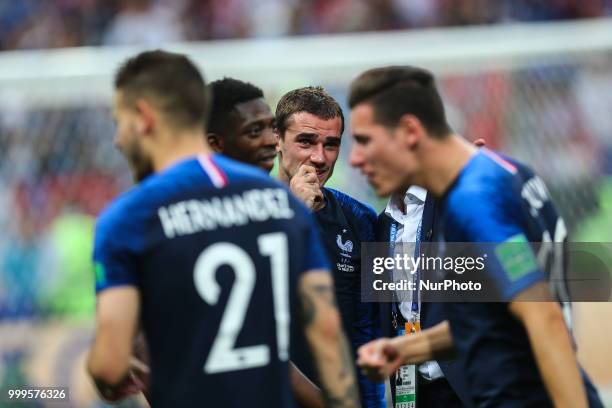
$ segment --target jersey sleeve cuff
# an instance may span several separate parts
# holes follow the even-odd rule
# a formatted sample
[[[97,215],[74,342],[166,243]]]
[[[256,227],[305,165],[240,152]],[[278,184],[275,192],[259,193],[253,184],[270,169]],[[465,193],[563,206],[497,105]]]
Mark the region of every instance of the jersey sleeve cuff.
[[[100,285],[96,285],[95,289],[97,294],[107,289],[123,286],[131,286],[135,287],[138,285],[134,282],[126,279],[127,280],[120,280],[112,282],[108,282],[104,284]]]
[[[509,302],[513,301],[520,293],[539,282],[545,280],[545,276],[539,269],[522,277],[512,284],[510,288],[503,293],[503,297]]]

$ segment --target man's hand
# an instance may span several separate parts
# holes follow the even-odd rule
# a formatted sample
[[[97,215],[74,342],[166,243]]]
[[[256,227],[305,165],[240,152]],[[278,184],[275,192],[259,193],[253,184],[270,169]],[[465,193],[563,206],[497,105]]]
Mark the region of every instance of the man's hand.
[[[314,211],[321,209],[324,205],[324,197],[319,185],[319,181],[317,176],[316,169],[312,166],[303,164],[299,169],[297,173],[291,178],[289,186],[292,192],[305,203],[307,207]]]
[[[390,339],[386,338],[375,340],[362,346],[358,350],[358,359],[357,364],[362,368],[365,375],[375,380],[383,380],[398,370],[401,365],[408,364],[420,364],[438,358],[444,358],[453,353],[453,343],[449,324],[446,320],[432,327],[409,335],[400,336]]]
[[[397,342],[393,343],[393,339],[386,338],[382,338],[370,342],[362,346],[358,350],[358,356],[357,365],[361,367],[364,374],[373,381],[380,381],[385,379],[395,372],[404,363]]]
[[[135,357],[131,357],[129,372],[120,384],[115,386],[110,386],[99,380],[94,380],[102,398],[103,399],[108,402],[115,403],[127,397],[137,395],[141,392],[146,392],[148,389],[149,385],[148,385],[150,372],[149,367]]]
[[[148,347],[144,334],[141,330],[137,335],[134,341],[132,355],[130,362],[130,375],[143,393],[147,401],[150,401],[150,394],[149,396],[150,388],[150,359]]]

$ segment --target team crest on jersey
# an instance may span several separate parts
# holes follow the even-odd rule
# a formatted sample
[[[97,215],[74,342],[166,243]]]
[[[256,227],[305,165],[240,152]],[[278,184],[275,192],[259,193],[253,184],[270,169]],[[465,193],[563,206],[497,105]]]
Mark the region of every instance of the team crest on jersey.
[[[342,240],[342,237],[339,233],[336,238],[336,242],[338,246],[341,250],[341,255],[344,257],[348,258],[352,258],[353,244],[353,242],[347,239],[344,243]],[[348,230],[344,229],[343,231],[344,233]]]
[[[341,234],[336,235],[336,243],[340,251],[341,262],[337,263],[338,269],[343,272],[353,272],[355,268],[351,263],[353,248],[354,250],[354,244],[349,238],[343,241],[342,234],[346,233],[348,229],[343,229]]]

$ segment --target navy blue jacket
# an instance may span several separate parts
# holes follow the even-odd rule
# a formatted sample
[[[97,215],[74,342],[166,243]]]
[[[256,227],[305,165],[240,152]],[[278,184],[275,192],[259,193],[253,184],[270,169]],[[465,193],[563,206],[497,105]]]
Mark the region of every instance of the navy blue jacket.
[[[356,350],[362,345],[379,337],[377,313],[374,303],[361,302],[361,243],[374,241],[377,218],[374,209],[339,191],[325,187],[323,191],[327,205],[321,210],[314,213],[321,235],[321,240],[331,263],[331,271],[334,279],[335,293],[343,326],[356,357]],[[385,406],[383,383],[375,383],[367,379],[361,372],[357,370],[362,406],[366,408],[376,408]],[[302,339],[298,335],[292,361],[311,379],[318,382],[309,354]]]

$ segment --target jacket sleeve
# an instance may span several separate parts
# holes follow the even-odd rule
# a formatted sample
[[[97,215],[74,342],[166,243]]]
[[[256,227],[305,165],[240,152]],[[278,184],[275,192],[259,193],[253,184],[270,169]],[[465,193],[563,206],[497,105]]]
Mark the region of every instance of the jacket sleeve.
[[[370,302],[361,302],[361,275],[358,280],[359,282],[358,289],[355,294],[355,308],[352,338],[351,339],[353,347],[355,351],[362,345],[377,338],[381,337],[380,323],[378,303]],[[369,380],[360,372],[358,372],[358,380],[360,385],[361,391],[362,406],[370,408],[382,408],[386,407],[384,392],[385,389],[384,382],[374,382]],[[360,229],[361,237],[361,242],[373,242],[377,241],[376,232],[377,218],[376,214],[371,208],[367,207],[361,217],[362,225]]]

